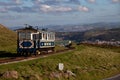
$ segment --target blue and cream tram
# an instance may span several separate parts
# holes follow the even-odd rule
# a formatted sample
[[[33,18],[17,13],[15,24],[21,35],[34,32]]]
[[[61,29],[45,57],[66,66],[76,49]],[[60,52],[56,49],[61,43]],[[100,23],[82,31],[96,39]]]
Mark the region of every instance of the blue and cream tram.
[[[25,28],[19,29],[17,31],[17,36],[18,34],[17,43],[17,50],[18,54],[26,55],[29,54],[40,54],[42,52],[50,52],[54,51],[55,45],[55,34],[56,33],[45,30],[39,30],[35,29],[30,26]]]

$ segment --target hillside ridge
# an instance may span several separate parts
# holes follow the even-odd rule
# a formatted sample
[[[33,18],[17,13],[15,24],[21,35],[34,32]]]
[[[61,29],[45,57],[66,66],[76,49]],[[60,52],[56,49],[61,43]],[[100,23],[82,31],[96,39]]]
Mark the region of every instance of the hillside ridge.
[[[115,28],[113,29],[92,29],[87,31],[81,32],[56,32],[56,36],[61,39],[66,40],[83,41],[86,40],[94,41],[97,40],[104,40],[109,41],[113,39],[117,41],[120,41],[120,28]]]
[[[1,24],[0,25],[0,51],[7,51],[11,49],[14,44],[16,46],[17,37],[16,32],[13,31],[9,29],[5,26]]]
[[[6,28],[4,25],[0,24],[0,28]]]

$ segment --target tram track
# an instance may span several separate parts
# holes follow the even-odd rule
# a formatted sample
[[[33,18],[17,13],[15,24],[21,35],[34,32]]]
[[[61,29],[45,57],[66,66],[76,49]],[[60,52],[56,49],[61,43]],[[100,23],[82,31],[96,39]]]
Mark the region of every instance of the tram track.
[[[14,63],[25,61],[36,59],[41,58],[47,57],[54,54],[58,54],[69,51],[76,49],[74,48],[69,48],[71,49],[66,49],[53,52],[41,54],[42,55],[38,55],[24,56],[13,57],[2,59],[0,59],[0,65],[2,65]]]

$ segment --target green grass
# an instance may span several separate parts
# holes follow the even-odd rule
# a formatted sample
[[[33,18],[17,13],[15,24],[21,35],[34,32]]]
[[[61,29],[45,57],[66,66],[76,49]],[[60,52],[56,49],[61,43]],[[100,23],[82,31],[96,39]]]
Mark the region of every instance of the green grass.
[[[54,55],[44,58],[34,60],[23,62],[11,64],[5,65],[1,65],[0,68],[0,74],[4,73],[5,71],[9,71],[14,70],[18,71],[19,75],[19,80],[27,80],[31,79],[35,80],[39,79],[40,80],[58,80],[58,78],[51,77],[50,74],[53,72],[60,73],[60,72],[57,67],[58,65],[58,63],[64,63],[64,68],[63,72],[67,70],[69,70],[75,73],[76,75],[76,77],[71,76],[68,78],[67,78],[63,76],[64,75],[60,76],[59,80],[101,80],[108,77],[115,75],[120,73],[120,53],[112,50],[100,48],[98,47],[94,47],[90,46],[80,45],[81,46],[76,46],[76,50],[69,52],[67,52],[63,54]],[[2,80],[6,80],[5,79],[1,77],[0,79]]]

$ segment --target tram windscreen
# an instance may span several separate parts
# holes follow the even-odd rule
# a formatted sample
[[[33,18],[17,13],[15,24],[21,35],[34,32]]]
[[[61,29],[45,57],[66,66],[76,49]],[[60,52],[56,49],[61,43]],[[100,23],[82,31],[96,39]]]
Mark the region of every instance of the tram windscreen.
[[[41,39],[41,33],[37,34],[33,34],[33,40],[36,40]]]
[[[19,40],[27,40],[25,39],[30,40],[31,38],[31,33],[29,32],[19,32]]]

